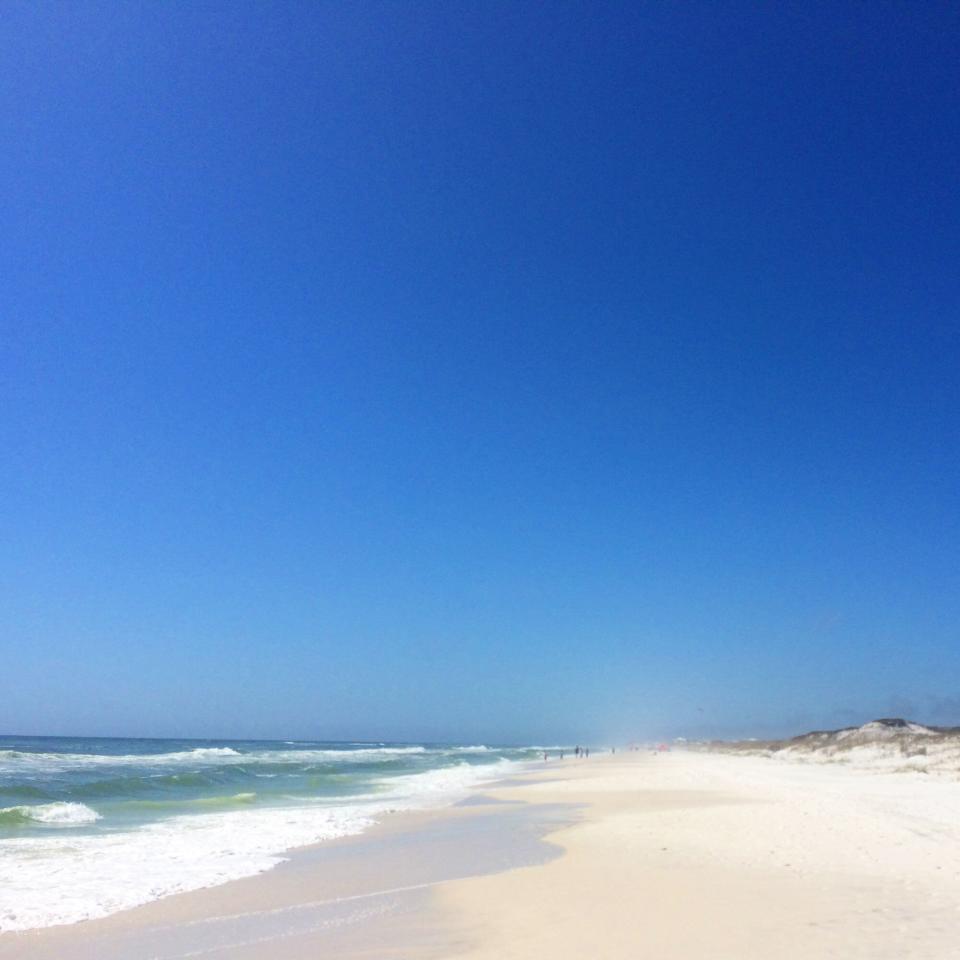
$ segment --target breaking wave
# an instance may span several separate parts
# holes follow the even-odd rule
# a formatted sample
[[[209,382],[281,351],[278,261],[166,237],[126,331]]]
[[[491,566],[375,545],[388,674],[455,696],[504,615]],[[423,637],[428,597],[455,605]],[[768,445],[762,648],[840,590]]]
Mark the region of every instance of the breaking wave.
[[[85,804],[73,802],[55,802],[46,804],[13,806],[0,809],[0,825],[11,827],[39,824],[55,826],[79,826],[94,823],[102,816]]]

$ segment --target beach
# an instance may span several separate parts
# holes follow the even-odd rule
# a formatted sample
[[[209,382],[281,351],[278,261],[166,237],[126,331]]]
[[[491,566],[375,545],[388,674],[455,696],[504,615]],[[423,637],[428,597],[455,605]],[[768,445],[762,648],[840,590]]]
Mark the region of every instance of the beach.
[[[0,960],[960,960],[960,270],[959,3],[593,2],[9,0],[2,5],[0,338]]]
[[[491,747],[481,745],[360,743],[356,742],[193,740],[0,737],[0,934],[104,917],[173,894],[210,887],[263,872],[285,861],[287,850],[363,833],[390,813],[445,807],[469,795],[480,784],[501,778],[541,754],[543,748]]]
[[[230,957],[239,960],[304,960],[308,957],[385,958],[706,958],[744,960],[763,957],[950,958],[960,954],[960,781],[914,773],[879,773],[845,764],[816,764],[680,750],[662,754],[641,752],[554,761],[485,788],[453,807],[391,815],[360,836],[344,837],[300,850],[272,871],[209,889],[177,895],[94,921],[0,936],[2,960],[83,960],[94,957],[165,960],[193,957]]]

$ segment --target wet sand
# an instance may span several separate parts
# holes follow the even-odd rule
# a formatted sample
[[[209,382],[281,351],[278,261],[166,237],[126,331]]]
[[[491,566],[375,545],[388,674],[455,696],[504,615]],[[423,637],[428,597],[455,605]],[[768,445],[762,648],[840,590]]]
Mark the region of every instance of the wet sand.
[[[431,890],[442,881],[543,863],[561,854],[559,848],[540,839],[578,815],[574,804],[525,804],[476,795],[451,808],[426,812],[394,814],[363,835],[328,842],[291,852],[289,861],[266,873],[215,887],[174,896],[101,919],[39,930],[0,935],[0,960],[178,960],[182,958],[337,957],[361,958],[445,953],[450,939],[442,923],[423,924]]]
[[[31,933],[0,935],[0,960],[182,960],[189,957],[240,960],[385,960],[441,958],[563,960],[577,958],[711,960],[842,958],[949,960],[960,953],[960,782],[686,752],[666,755],[628,754],[546,764],[543,770],[500,783],[455,809],[394,816],[366,834],[296,851],[289,862],[266,874],[171,898],[100,920]]]

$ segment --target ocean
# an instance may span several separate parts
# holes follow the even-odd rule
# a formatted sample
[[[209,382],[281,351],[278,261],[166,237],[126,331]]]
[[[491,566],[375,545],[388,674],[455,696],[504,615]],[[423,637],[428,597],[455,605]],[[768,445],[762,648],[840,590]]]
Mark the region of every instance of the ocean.
[[[22,930],[102,916],[174,893],[210,886],[264,871],[283,861],[284,850],[360,832],[389,812],[448,805],[468,795],[479,783],[499,778],[540,756],[543,747],[302,741],[242,741],[0,737],[0,931]]]

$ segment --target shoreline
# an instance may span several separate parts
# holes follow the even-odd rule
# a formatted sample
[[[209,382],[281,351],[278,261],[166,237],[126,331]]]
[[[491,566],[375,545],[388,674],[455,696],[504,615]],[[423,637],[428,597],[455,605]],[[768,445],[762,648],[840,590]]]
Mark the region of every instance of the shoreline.
[[[110,956],[133,960],[229,957],[233,960],[303,960],[328,955],[343,960],[466,958],[470,960],[653,956],[683,960],[765,960],[769,957],[912,958],[943,960],[955,956],[960,923],[960,784],[905,774],[883,774],[685,751],[659,756],[641,753],[556,762],[487,786],[457,807],[395,814],[359,836],[303,847],[273,871],[216,887],[173,896],[100,920],[0,937],[0,960],[90,960]]]
[[[85,960],[113,956],[172,960],[190,956],[236,956],[250,945],[293,939],[297,931],[308,934],[326,931],[327,940],[338,940],[338,950],[364,955],[368,938],[395,934],[424,903],[426,892],[436,885],[487,870],[502,870],[543,861],[560,853],[554,846],[540,842],[542,835],[571,816],[566,805],[535,805],[498,801],[487,795],[488,786],[514,783],[543,772],[515,770],[448,805],[389,812],[363,832],[285,850],[283,861],[266,871],[213,886],[173,894],[102,917],[66,924],[0,933],[0,960]]]
[[[234,747],[198,747],[168,740],[162,753],[125,752],[127,744],[114,740],[101,743],[58,741],[59,750],[39,750],[35,741],[23,742],[20,749],[0,751],[0,933],[25,931],[104,917],[172,895],[212,887],[274,869],[299,847],[359,834],[399,811],[442,808],[493,781],[528,767],[530,749],[417,745],[362,747],[317,743],[294,749],[285,744],[237,742]],[[68,891],[53,885],[59,878],[70,878]]]

